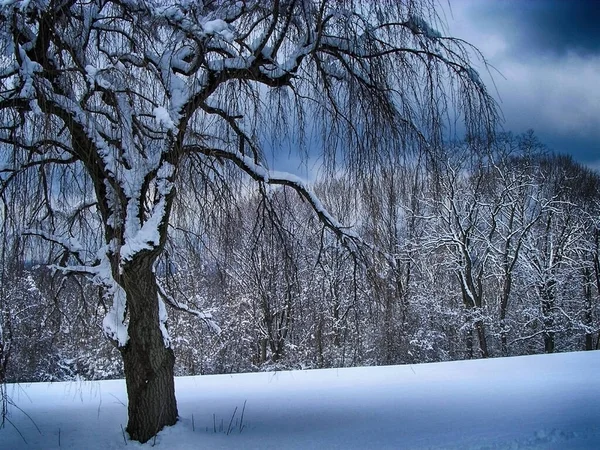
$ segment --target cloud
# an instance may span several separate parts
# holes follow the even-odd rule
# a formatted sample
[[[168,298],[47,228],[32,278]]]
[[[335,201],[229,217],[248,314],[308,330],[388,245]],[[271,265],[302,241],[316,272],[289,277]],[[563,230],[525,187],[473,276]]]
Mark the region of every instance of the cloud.
[[[596,88],[600,66],[600,55],[593,58],[586,58],[572,54],[562,58],[559,65],[554,59],[541,59],[527,64],[519,60],[505,60],[501,68],[506,79],[496,79],[502,102],[501,106],[506,120],[505,129],[518,132],[533,128],[545,144],[555,151],[569,153],[582,162],[592,161],[600,156],[600,91]]]
[[[588,167],[589,167],[594,170],[600,175],[600,159],[588,163]]]
[[[483,22],[485,26],[501,32],[505,35],[508,45],[507,51],[513,53],[516,58],[525,58],[537,55],[560,57],[572,53],[585,56],[600,54],[600,2],[596,0],[505,0],[503,1],[481,1],[471,4],[470,15],[473,20]]]
[[[465,39],[480,49],[486,58],[500,73],[493,76],[497,87],[500,103],[505,119],[504,130],[519,133],[533,128],[542,142],[554,151],[571,154],[580,162],[590,165],[596,164],[600,156],[600,91],[597,86],[600,72],[600,6],[600,0],[457,0],[451,2],[452,14],[447,13],[449,34]],[[492,82],[484,71],[480,70],[488,88],[495,93]]]
[[[499,80],[498,84],[501,96],[506,95],[505,104],[523,109],[520,113],[515,111],[515,116],[532,115],[542,119],[558,131],[565,133],[583,132],[587,134],[600,131],[600,91],[596,87],[600,65],[600,56],[593,58],[584,58],[573,55],[562,59],[559,65],[553,60],[539,60],[532,64],[524,64],[519,61],[505,62],[502,68],[505,79]]]

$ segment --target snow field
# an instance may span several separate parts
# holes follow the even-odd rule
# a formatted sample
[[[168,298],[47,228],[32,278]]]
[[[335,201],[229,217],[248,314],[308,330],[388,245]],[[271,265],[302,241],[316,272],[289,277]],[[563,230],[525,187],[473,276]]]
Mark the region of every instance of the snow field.
[[[600,351],[430,364],[185,377],[175,379],[180,417],[179,424],[161,431],[155,440],[144,445],[123,439],[127,416],[125,384],[123,380],[9,385],[9,395],[23,411],[13,408],[5,429],[0,431],[0,449],[129,449],[155,447],[165,449],[359,449],[600,449]]]

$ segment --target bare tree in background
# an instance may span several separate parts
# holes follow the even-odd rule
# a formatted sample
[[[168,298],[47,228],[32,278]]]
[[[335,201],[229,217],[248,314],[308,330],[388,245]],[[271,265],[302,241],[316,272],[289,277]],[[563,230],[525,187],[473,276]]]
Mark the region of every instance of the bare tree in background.
[[[292,175],[269,171],[265,164],[265,145],[291,144],[308,129],[319,135],[326,162],[334,162],[340,155],[356,172],[365,171],[387,152],[401,151],[414,144],[431,147],[442,141],[444,117],[462,116],[470,133],[489,132],[495,118],[494,105],[468,57],[479,54],[462,41],[444,37],[430,25],[439,23],[431,1],[276,0],[271,2],[255,1],[50,0],[4,1],[0,9],[0,139],[2,150],[0,189],[9,215],[13,214],[7,187],[24,179],[20,175],[27,172],[40,193],[21,216],[24,233],[46,240],[63,252],[53,253],[53,267],[63,273],[84,275],[101,286],[112,305],[103,323],[106,336],[117,346],[123,358],[129,401],[128,434],[142,443],[178,419],[173,376],[174,358],[166,328],[166,304],[193,312],[192,308],[175,301],[157,281],[154,266],[165,246],[177,191],[189,188],[179,183],[179,174],[194,169],[199,183],[229,182],[232,164],[260,184],[289,186],[311,205],[322,222],[351,248],[360,241],[325,210],[307,185]]]

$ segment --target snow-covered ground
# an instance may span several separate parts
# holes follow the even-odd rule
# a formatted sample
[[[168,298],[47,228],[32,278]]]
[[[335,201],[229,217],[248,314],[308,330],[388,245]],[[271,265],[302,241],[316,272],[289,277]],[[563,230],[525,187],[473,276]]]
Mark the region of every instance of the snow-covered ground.
[[[416,365],[189,377],[178,378],[176,384],[178,402],[181,419],[176,426],[163,430],[155,440],[143,445],[125,440],[122,428],[126,426],[126,398],[124,381],[45,383],[9,385],[9,394],[23,412],[13,408],[10,418],[13,424],[0,431],[0,449],[129,449],[155,447],[172,450],[187,449],[352,449],[600,449],[600,352],[588,352]]]

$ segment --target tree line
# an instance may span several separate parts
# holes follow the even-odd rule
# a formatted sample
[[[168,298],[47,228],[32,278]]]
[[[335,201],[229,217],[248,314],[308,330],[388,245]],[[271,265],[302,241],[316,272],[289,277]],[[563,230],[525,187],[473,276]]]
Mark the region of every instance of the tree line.
[[[263,195],[250,186],[226,202],[217,196],[200,210],[189,208],[184,199],[173,211],[183,226],[173,231],[156,269],[157,276],[176,301],[205,313],[205,320],[181,311],[171,311],[169,324],[177,361],[175,372],[181,375],[411,363],[596,349],[600,346],[600,176],[567,156],[548,154],[531,132],[518,136],[503,134],[490,146],[474,142],[455,144],[433,158],[415,153],[396,166],[382,167],[358,178],[343,175],[315,180],[315,190],[328,208],[342,222],[350,225],[364,241],[361,256],[348,249],[313,216],[310,206],[286,188],[275,188]],[[4,285],[4,327],[13,351],[6,367],[8,380],[59,380],[80,377],[99,379],[122,376],[123,370],[99,332],[107,308],[94,285],[74,281],[41,266],[35,268],[21,262]]]

